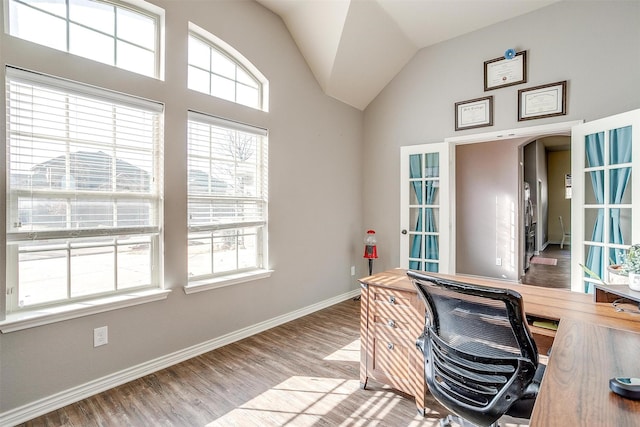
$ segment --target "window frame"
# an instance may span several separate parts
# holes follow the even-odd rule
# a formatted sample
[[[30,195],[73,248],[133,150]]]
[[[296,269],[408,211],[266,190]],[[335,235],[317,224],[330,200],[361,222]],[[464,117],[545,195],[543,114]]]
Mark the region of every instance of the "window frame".
[[[59,316],[70,310],[80,302],[90,300],[95,307],[116,302],[122,307],[123,300],[148,299],[167,295],[163,287],[162,267],[163,199],[163,152],[162,148],[163,104],[83,84],[7,66],[5,72],[7,137],[6,144],[8,166],[11,160],[9,154],[14,139],[11,122],[12,114],[9,104],[13,101],[11,90],[14,85],[24,84],[44,90],[53,90],[68,98],[74,97],[108,103],[115,108],[133,108],[151,115],[152,123],[148,126],[152,131],[150,150],[142,151],[150,153],[146,158],[151,166],[148,192],[140,190],[127,193],[113,189],[98,193],[99,198],[116,203],[124,198],[152,204],[148,213],[153,224],[115,226],[103,228],[88,226],[79,229],[59,228],[50,231],[34,230],[22,232],[10,224],[20,215],[16,197],[27,190],[12,186],[12,180],[9,175],[11,169],[7,168],[7,187],[6,191],[7,211],[7,227],[6,231],[7,249],[6,257],[7,279],[7,300],[4,309],[6,313],[29,317],[35,312],[45,313],[49,308]],[[22,306],[19,301],[19,244],[33,241],[35,237],[41,237],[40,242],[54,241],[67,255],[67,265],[66,269],[67,293],[65,297]],[[113,246],[114,266],[113,289],[71,296],[70,252],[72,245],[88,248],[99,246]],[[116,240],[136,235],[142,240],[148,240],[149,250],[149,273],[150,283],[137,286],[120,287],[117,279],[118,247],[123,247]],[[70,197],[74,194],[87,197],[96,197],[85,192],[73,189],[35,191],[46,198]],[[59,140],[57,145],[68,147],[75,140],[70,136]],[[114,150],[118,145],[118,130],[114,128],[112,135]],[[71,104],[65,102],[65,106],[55,110],[68,114]],[[52,137],[42,134],[31,138],[45,140]],[[74,311],[87,311],[86,303]],[[112,244],[105,243],[105,238],[114,239]],[[134,305],[136,301],[128,301],[128,305]],[[68,129],[69,125],[65,123],[64,129]],[[86,145],[96,144],[95,140]],[[117,181],[112,183],[117,186]]]
[[[85,23],[72,20],[69,14],[69,0],[65,0],[66,13],[63,17],[29,4],[28,0],[6,0],[6,22],[5,29],[6,33],[12,36],[53,49],[61,50],[67,53],[85,58],[103,64],[148,77],[159,79],[163,79],[162,66],[163,56],[162,52],[163,44],[164,10],[154,5],[141,0],[122,1],[112,0],[89,0],[94,2],[114,7],[113,35],[104,32]],[[20,37],[13,32],[11,11],[14,3],[20,4],[63,21],[66,29],[64,50]],[[73,24],[112,39],[114,48],[112,63],[107,63],[70,51],[71,38],[70,26]],[[153,50],[144,46],[139,45],[125,39],[121,39],[117,32],[118,25],[117,10],[123,10],[149,18],[154,22],[154,37]],[[118,53],[118,42],[134,46],[152,53],[154,57],[152,75],[147,74],[117,65]]]
[[[237,231],[256,228],[256,265],[246,268],[242,268],[238,266],[234,269],[216,272],[212,260],[210,273],[195,275],[188,278],[188,282],[184,289],[186,293],[196,292],[235,284],[270,276],[268,250],[268,133],[265,129],[189,110],[188,114],[187,163],[189,172],[191,162],[197,159],[207,161],[210,171],[215,161],[210,153],[207,157],[191,155],[192,147],[191,128],[193,124],[200,126],[208,126],[210,130],[214,129],[221,129],[253,135],[260,138],[259,142],[260,146],[255,149],[260,152],[256,167],[260,170],[256,178],[259,182],[256,186],[259,194],[249,198],[237,195],[233,196],[209,193],[193,192],[188,185],[187,190],[188,230],[187,241],[197,240],[197,233],[215,233],[221,231]],[[191,222],[192,211],[191,204],[193,199],[202,200],[207,200],[213,204],[231,201],[241,202],[251,200],[261,205],[262,218],[246,221],[244,215],[240,221],[220,223],[209,222],[204,224],[196,224]],[[213,260],[215,252],[214,245],[211,243],[210,254]],[[234,174],[231,179],[235,181],[238,176]],[[188,260],[187,271],[191,270]],[[209,144],[215,141],[210,139]]]
[[[192,64],[187,56],[187,69],[193,67],[201,71],[206,72],[209,76],[209,83],[207,92],[190,86],[188,81],[187,85],[189,89],[244,106],[268,112],[269,96],[269,82],[259,70],[247,59],[239,52],[230,45],[207,31],[190,22],[189,25],[189,39],[194,38],[198,41],[206,46],[211,50],[215,51],[226,58],[236,66],[234,80],[227,77],[222,74],[211,69],[211,56],[209,59],[209,67],[206,69],[200,66]],[[257,84],[258,98],[256,106],[246,104],[238,101],[238,85],[247,86],[244,82],[239,81],[237,71],[239,69],[241,70]],[[223,98],[212,93],[211,80],[212,75],[218,76],[226,79],[234,83],[234,99]]]

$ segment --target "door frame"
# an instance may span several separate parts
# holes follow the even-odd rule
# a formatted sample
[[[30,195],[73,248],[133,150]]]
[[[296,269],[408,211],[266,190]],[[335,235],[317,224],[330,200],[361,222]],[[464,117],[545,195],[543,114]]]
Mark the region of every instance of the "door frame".
[[[584,123],[583,119],[563,122],[555,123],[497,131],[444,138],[444,142],[449,145],[450,160],[449,196],[450,206],[449,210],[450,216],[450,224],[455,224],[457,216],[456,201],[456,185],[455,178],[456,172],[455,167],[456,163],[455,158],[456,151],[455,148],[457,145],[481,143],[502,140],[529,138],[530,141],[540,138],[559,135],[571,136],[572,127]],[[456,226],[450,226],[449,259],[452,274],[457,274],[456,263]],[[520,236],[519,251],[520,252],[524,249],[522,236]],[[522,212],[518,212],[519,221],[521,224],[523,214]],[[519,253],[519,264],[522,263],[522,254]],[[570,249],[573,251],[573,244]],[[518,265],[519,270],[522,266]]]

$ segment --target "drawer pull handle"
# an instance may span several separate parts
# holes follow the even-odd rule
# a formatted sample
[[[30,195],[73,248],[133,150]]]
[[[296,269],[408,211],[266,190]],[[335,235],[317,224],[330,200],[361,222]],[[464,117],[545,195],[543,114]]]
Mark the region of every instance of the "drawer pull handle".
[[[394,345],[393,343],[389,343],[388,342],[387,347],[389,350],[393,350],[394,349]]]
[[[388,326],[392,328],[395,327],[395,321],[393,320],[389,320],[387,324],[388,324]]]
[[[395,304],[396,300],[395,296],[389,296],[389,303],[394,304]]]

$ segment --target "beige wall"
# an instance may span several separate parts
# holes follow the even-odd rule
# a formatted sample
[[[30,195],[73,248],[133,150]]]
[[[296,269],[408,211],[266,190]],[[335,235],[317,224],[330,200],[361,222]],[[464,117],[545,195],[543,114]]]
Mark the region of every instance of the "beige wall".
[[[518,272],[519,258],[517,253],[520,242],[520,227],[517,216],[513,215],[520,203],[519,154],[520,140],[507,140],[457,146],[455,151],[456,189],[456,269],[457,273],[516,280],[519,276]],[[501,266],[496,266],[496,258],[501,258]],[[483,248],[496,248],[487,251]]]
[[[165,286],[173,291],[166,300],[0,335],[0,425],[4,413],[176,352],[338,297],[347,298],[360,288],[355,278],[366,275],[366,264],[362,259],[362,163],[363,142],[362,112],[324,95],[281,19],[254,1],[193,1],[151,0],[166,11],[166,78],[162,82],[0,34],[1,65],[13,65],[165,103],[165,145],[164,274]],[[270,267],[275,271],[270,278],[189,295],[181,290],[187,279],[186,232],[186,121],[188,108],[269,129],[269,235]],[[186,90],[187,33],[189,20],[230,44],[252,62],[270,81],[270,113],[266,113]],[[109,345],[92,348],[93,327],[109,326]],[[4,194],[0,196],[0,224],[5,225]],[[5,142],[4,120],[0,120],[2,146]],[[4,254],[0,254],[0,272],[4,278]],[[6,245],[3,229],[0,233],[0,249]],[[4,98],[2,94],[0,116],[4,117]],[[350,266],[356,266],[356,277],[350,275]],[[0,150],[0,163],[5,163],[4,150]]]
[[[569,232],[571,225],[571,199],[565,199],[565,174],[571,173],[571,151],[551,151],[547,152],[548,173],[549,218],[548,227],[548,243],[560,243],[562,238],[562,233],[558,217],[562,215],[566,231]]]

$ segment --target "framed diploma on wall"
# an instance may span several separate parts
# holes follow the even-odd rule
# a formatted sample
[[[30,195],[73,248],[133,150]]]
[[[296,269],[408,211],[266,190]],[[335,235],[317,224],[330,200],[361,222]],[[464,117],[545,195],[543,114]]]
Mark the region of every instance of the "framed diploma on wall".
[[[567,81],[553,83],[520,90],[518,92],[518,121],[566,115],[566,103]]]
[[[484,90],[486,91],[509,86],[527,82],[527,51],[522,51],[517,53],[510,60],[504,57],[500,57],[493,59],[484,62]]]
[[[455,131],[461,130],[489,126],[493,126],[493,96],[479,98],[455,103]]]

